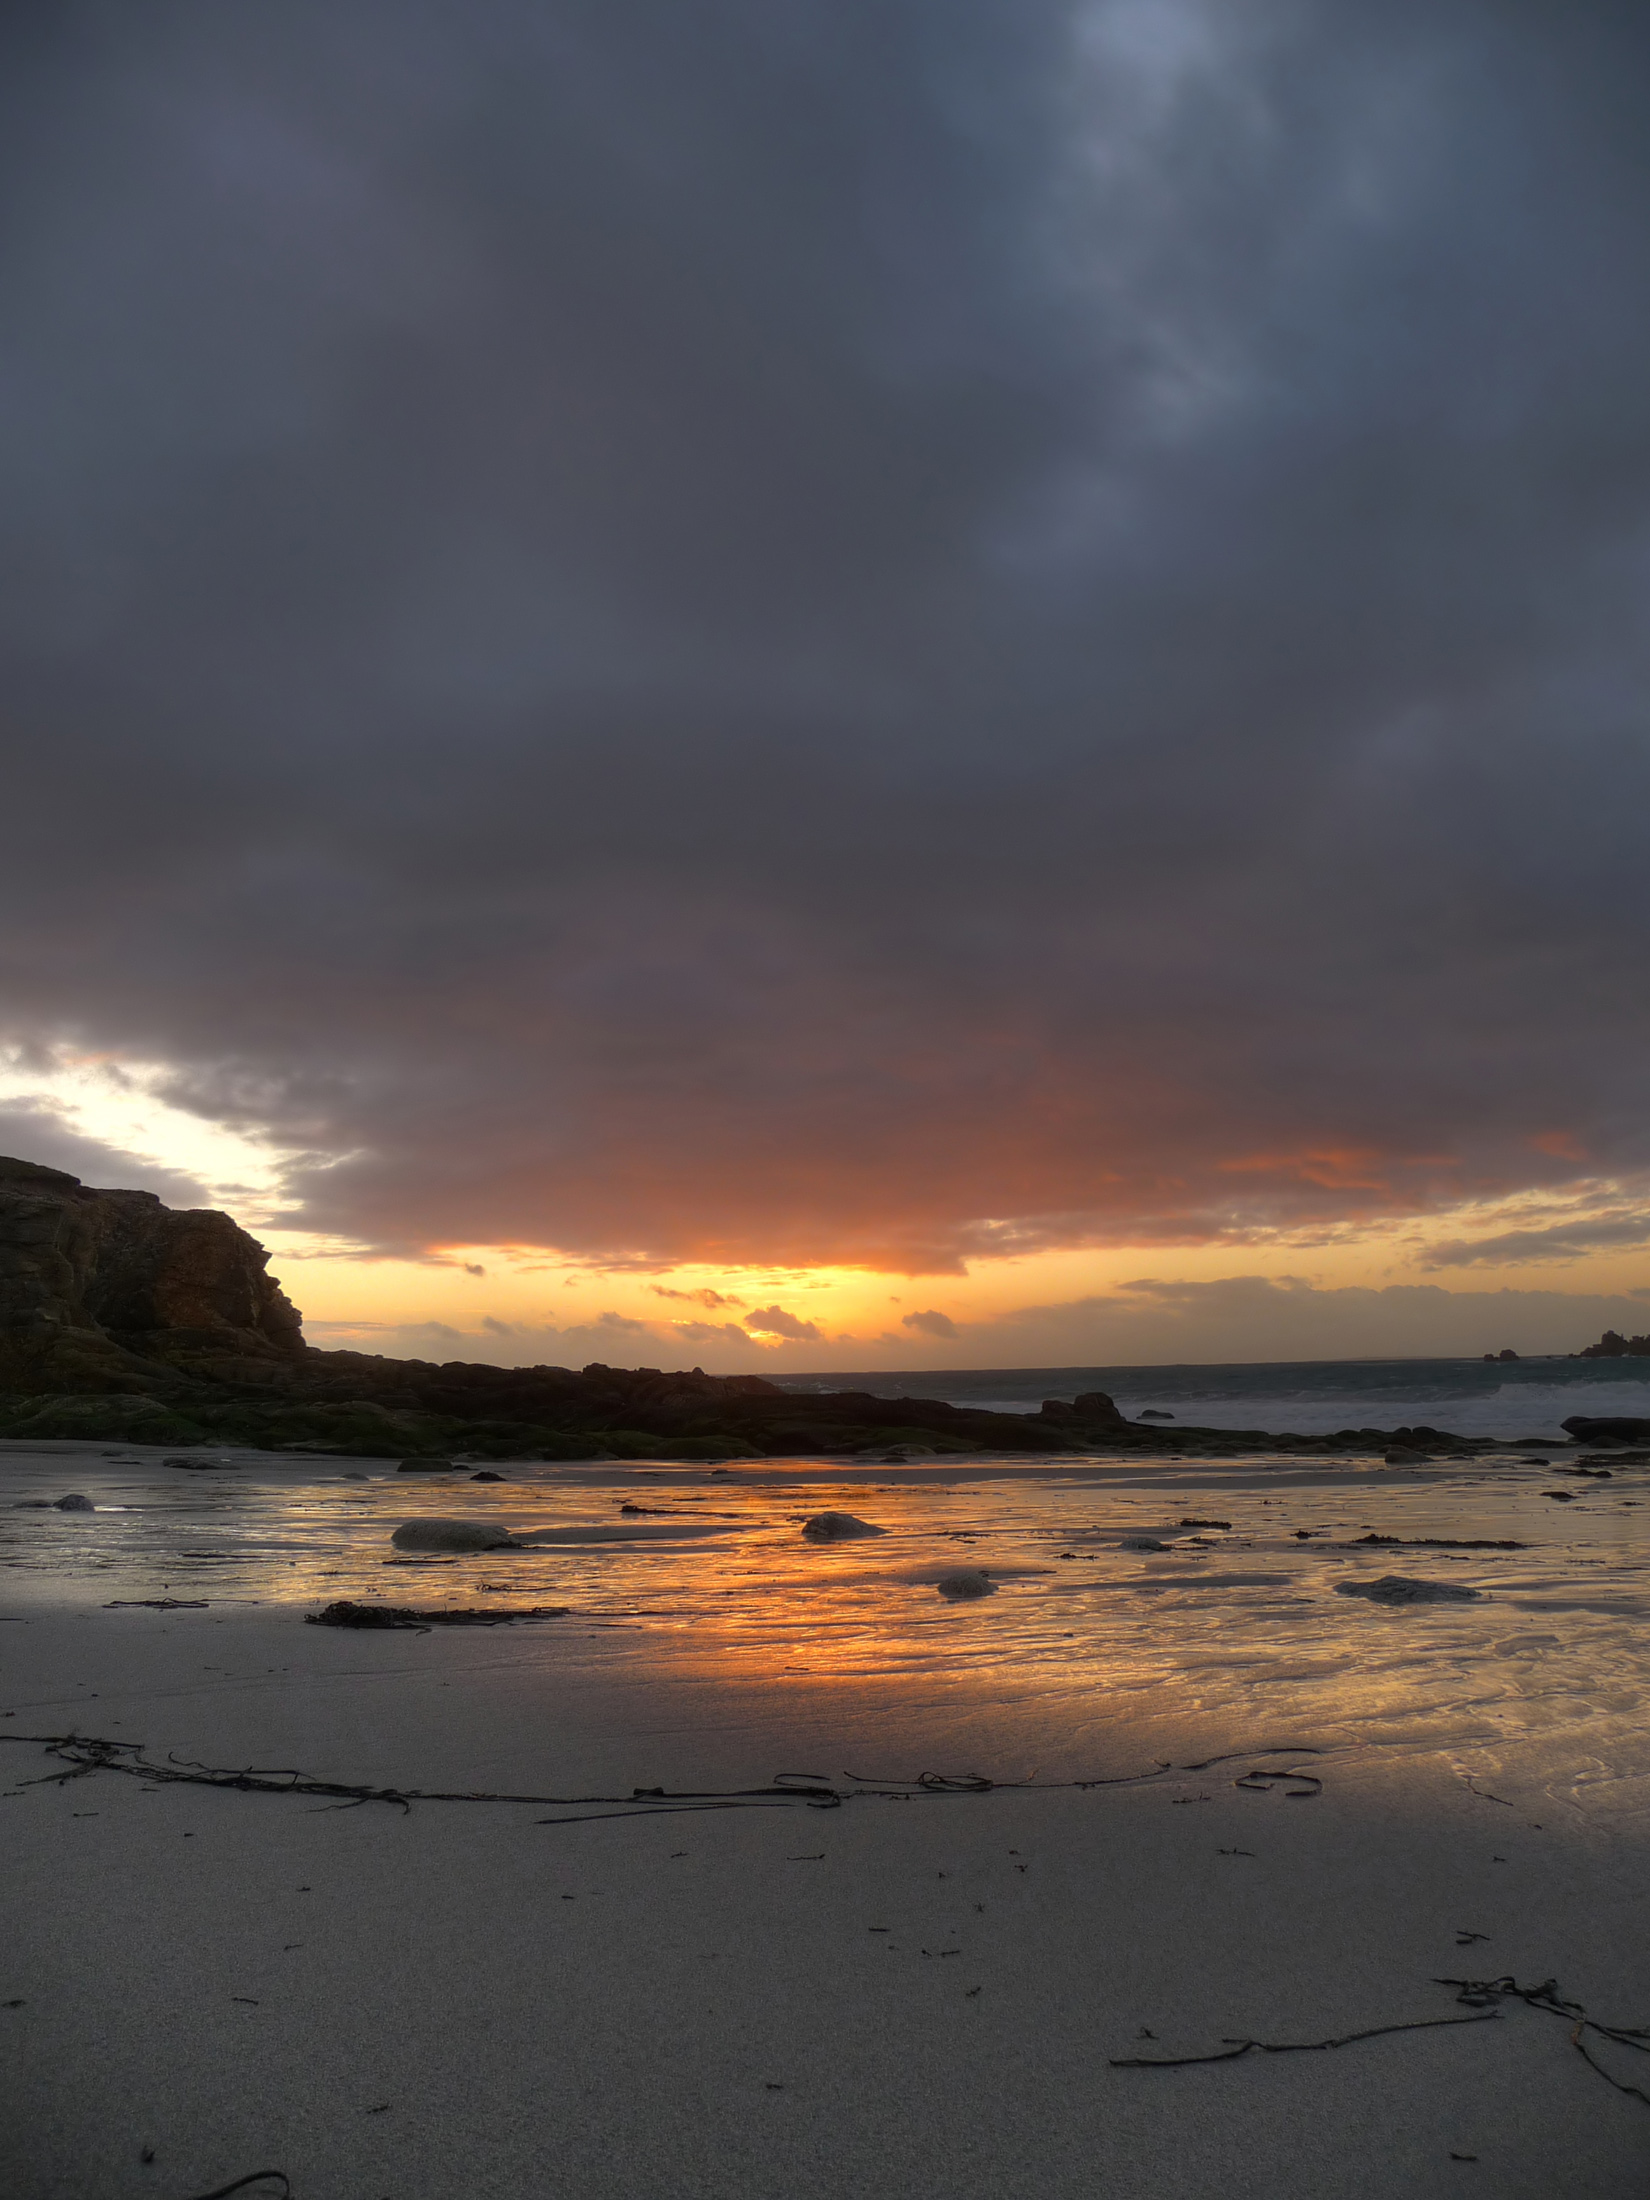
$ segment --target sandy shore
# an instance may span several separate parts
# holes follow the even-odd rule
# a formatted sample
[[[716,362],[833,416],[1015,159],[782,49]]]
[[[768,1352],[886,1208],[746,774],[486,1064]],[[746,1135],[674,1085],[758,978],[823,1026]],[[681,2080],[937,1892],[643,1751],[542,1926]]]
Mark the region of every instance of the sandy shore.
[[[1439,1978],[1546,1980],[1607,2023],[1650,2024],[1643,1970],[1650,1859],[1631,1765],[1601,1755],[1632,1713],[1622,1629],[1589,1553],[1637,1527],[1615,1484],[1567,1509],[1529,1493],[1360,1485],[1349,1517],[1428,1525],[1428,1508],[1501,1503],[1526,1534],[1562,1515],[1572,1546],[1506,1554],[1487,1605],[1384,1614],[1323,1589],[1361,1559],[1292,1540],[1340,1496],[1267,1467],[1250,1503],[1257,1541],[1225,1602],[1120,1601],[1140,1566],[1189,1563],[1101,1554],[1119,1588],[1071,1587],[1057,1551],[983,1606],[948,1614],[895,1551],[868,1588],[853,1554],[832,1553],[833,1664],[764,1668],[753,1589],[796,1531],[752,1530],[738,1553],[682,1559],[533,1559],[586,1586],[568,1620],[491,1632],[344,1633],[303,1625],[274,1483],[177,1498],[161,1472],[110,1465],[99,1491],[146,1504],[130,1548],[165,1579],[201,1545],[234,1550],[195,1609],[103,1608],[160,1584],[30,1570],[29,1551],[62,1550],[60,1516],[16,1511],[0,1638],[0,1807],[7,1865],[0,1958],[0,2186],[11,2200],[192,2200],[256,2169],[281,2169],[299,2200],[518,2200],[518,2196],[1011,2196],[1492,2195],[1617,2200],[1646,2188],[1650,2107],[1613,2088],[1572,2045],[1572,2023],[1514,2002],[1474,2010]],[[587,1816],[554,1805],[479,1800],[335,1808],[324,1798],[158,1783],[107,1769],[68,1781],[40,1738],[74,1732],[213,1767],[283,1767],[350,1785],[628,1798],[635,1788],[732,1789],[813,1773],[849,1799],[836,1806]],[[1165,2070],[1118,2067],[1126,2058],[1214,2054],[1232,2038],[1305,2044],[1390,2025],[1491,2016],[1328,2049]],[[1153,1774],[1139,1784],[929,1795],[899,1786],[926,1770],[1014,1779]],[[1130,1628],[1204,1646],[1197,1691],[1144,1664],[1113,1686]],[[1499,1679],[1445,1738],[1431,1676],[1465,1688],[1490,1660]],[[376,1575],[410,1600],[472,1595],[464,1569]],[[29,1493],[94,1473],[67,1455],[11,1463]],[[1611,2074],[1650,2093],[1650,2059],[1582,2034]],[[645,1626],[590,1584],[656,1582]],[[1585,1644],[1614,1645],[1608,1688],[1581,1663]],[[534,1490],[534,1518],[594,1500]],[[1295,1648],[1249,1677],[1280,1628]],[[1310,1780],[1236,1783],[1286,1763]],[[700,1581],[692,1617],[659,1615]]]
[[[43,1750],[6,1743],[6,2188],[20,2200],[186,2199],[262,2166],[284,2169],[301,2200],[445,2200],[462,2196],[811,2193],[1191,2196],[1372,2193],[1618,2196],[1643,2189],[1650,2109],[1614,2091],[1572,2050],[1566,2025],[1516,2004],[1492,2024],[1398,2034],[1331,2051],[1168,2071],[1112,2068],[1112,2057],[1210,2053],[1229,2036],[1305,2042],[1389,2023],[1467,2014],[1435,1976],[1546,1978],[1611,2022],[1643,2022],[1644,1855],[1470,1792],[1440,1764],[1351,1751],[1323,1759],[1318,1797],[1234,1787],[1242,1762],[1134,1788],[979,1795],[545,1826],[541,1806],[482,1803],[326,1809],[307,1799],[151,1785],[109,1773],[42,1787]],[[499,1671],[512,1654],[500,1638],[335,1636],[255,1613],[40,1613],[5,1632],[8,1732],[94,1732],[219,1765],[284,1764],[342,1780],[616,1793],[647,1784],[736,1785],[784,1771],[837,1771],[817,1702],[787,1752],[748,1705],[686,1746],[674,1709],[630,1687],[622,1700],[541,1705],[530,1729]],[[836,1736],[863,1756],[877,1734]]]

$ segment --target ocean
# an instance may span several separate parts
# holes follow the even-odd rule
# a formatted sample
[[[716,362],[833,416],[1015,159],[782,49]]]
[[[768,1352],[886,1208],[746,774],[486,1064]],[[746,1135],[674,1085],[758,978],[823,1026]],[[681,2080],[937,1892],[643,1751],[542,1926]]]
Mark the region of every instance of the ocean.
[[[1186,1365],[839,1372],[774,1378],[798,1395],[852,1388],[881,1396],[906,1395],[1001,1411],[1034,1412],[1045,1398],[1071,1399],[1084,1391],[1103,1390],[1133,1419],[1149,1409],[1193,1426],[1317,1434],[1348,1428],[1426,1425],[1464,1436],[1560,1436],[1562,1420],[1574,1414],[1650,1416],[1650,1359],[1587,1360],[1554,1355],[1508,1362],[1473,1359],[1364,1360]]]

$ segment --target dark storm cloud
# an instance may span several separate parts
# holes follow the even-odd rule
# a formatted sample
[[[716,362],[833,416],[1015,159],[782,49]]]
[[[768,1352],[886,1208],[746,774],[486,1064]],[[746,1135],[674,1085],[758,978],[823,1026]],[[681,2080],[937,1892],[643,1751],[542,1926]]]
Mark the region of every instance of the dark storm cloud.
[[[10,13],[0,27],[0,546],[9,792],[0,993],[11,1030],[173,1063],[175,1100],[289,1147],[295,1215],[377,1245],[544,1242],[598,1257],[875,1261],[916,1268],[1119,1235],[1164,1242],[1370,1213],[1645,1166],[1646,416],[1649,35],[1631,9],[948,0],[702,8],[355,0],[259,10],[102,4]]]

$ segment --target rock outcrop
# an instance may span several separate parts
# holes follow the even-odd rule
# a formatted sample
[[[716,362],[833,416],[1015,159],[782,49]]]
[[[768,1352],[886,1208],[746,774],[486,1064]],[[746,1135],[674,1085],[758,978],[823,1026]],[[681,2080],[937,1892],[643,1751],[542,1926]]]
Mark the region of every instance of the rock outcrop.
[[[1625,1416],[1596,1417],[1577,1414],[1566,1418],[1560,1425],[1579,1442],[1587,1444],[1642,1444],[1650,1441],[1650,1418]]]
[[[1383,1451],[1396,1444],[1443,1455],[1494,1448],[1490,1438],[1460,1438],[1427,1428],[1343,1430],[1325,1437],[1131,1423],[1101,1391],[1044,1401],[1037,1413],[1004,1413],[937,1400],[851,1391],[795,1393],[766,1378],[603,1366],[506,1368],[486,1363],[403,1360],[305,1346],[299,1315],[267,1272],[266,1251],[224,1213],[171,1211],[149,1193],[92,1190],[70,1175],[24,1161],[0,1159],[0,1437],[89,1439],[181,1447],[232,1444],[443,1465],[463,1459],[725,1461],[830,1456],[892,1464],[982,1453],[1240,1455],[1260,1448],[1313,1455]]]
[[[1628,1337],[1612,1330],[1606,1330],[1599,1342],[1583,1348],[1575,1357],[1585,1358],[1650,1357],[1650,1334]]]
[[[221,1211],[172,1211],[149,1192],[92,1190],[74,1176],[22,1160],[0,1157],[0,1388],[37,1392],[165,1392],[181,1377],[242,1384],[280,1382],[305,1351],[300,1316],[268,1272],[265,1249]]]

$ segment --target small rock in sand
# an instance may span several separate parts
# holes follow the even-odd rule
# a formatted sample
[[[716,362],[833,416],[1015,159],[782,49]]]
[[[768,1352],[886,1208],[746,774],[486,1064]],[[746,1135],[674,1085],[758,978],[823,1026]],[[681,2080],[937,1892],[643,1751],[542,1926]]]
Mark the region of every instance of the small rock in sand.
[[[996,1593],[997,1586],[982,1569],[958,1570],[941,1577],[936,1584],[939,1595],[949,1600],[959,1600],[977,1598]]]
[[[1158,1538],[1146,1536],[1137,1536],[1123,1539],[1119,1547],[1124,1550],[1138,1552],[1163,1552],[1171,1547]]]
[[[54,1501],[54,1508],[66,1512],[92,1512],[96,1509],[92,1500],[86,1495],[79,1493],[72,1493]]]
[[[485,1483],[502,1483],[506,1478],[496,1472],[488,1470],[482,1470],[472,1474],[469,1478],[472,1482]]]
[[[395,1530],[391,1539],[395,1546],[403,1550],[468,1552],[518,1547],[508,1529],[499,1524],[468,1520],[428,1517],[406,1521]]]
[[[1391,1605],[1478,1600],[1480,1592],[1471,1586],[1388,1575],[1369,1582],[1344,1581],[1335,1585],[1337,1593]]]
[[[844,1512],[828,1511],[811,1517],[803,1524],[802,1535],[810,1541],[826,1542],[884,1535],[888,1531]]]
[[[1400,1445],[1387,1450],[1383,1456],[1383,1463],[1388,1465],[1405,1466],[1429,1462],[1433,1455]]]

